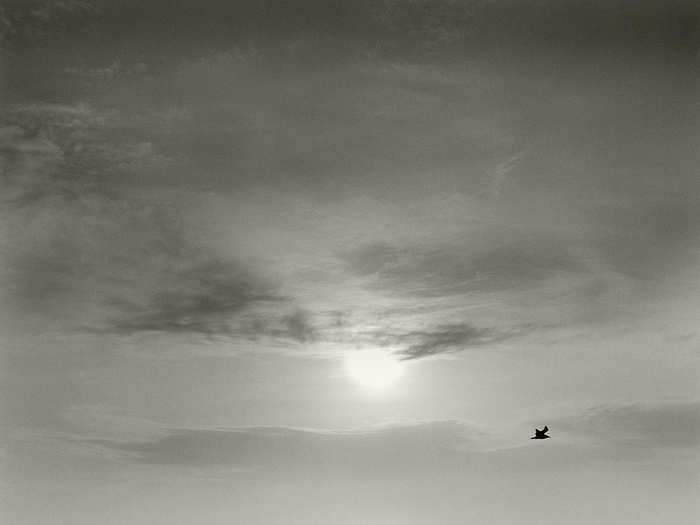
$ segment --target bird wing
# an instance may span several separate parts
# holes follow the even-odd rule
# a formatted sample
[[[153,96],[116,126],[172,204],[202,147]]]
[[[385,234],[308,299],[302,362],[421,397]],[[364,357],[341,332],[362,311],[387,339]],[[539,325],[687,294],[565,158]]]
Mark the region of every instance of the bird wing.
[[[549,430],[547,426],[545,425],[543,429],[542,430],[543,433],[549,432],[547,431]]]

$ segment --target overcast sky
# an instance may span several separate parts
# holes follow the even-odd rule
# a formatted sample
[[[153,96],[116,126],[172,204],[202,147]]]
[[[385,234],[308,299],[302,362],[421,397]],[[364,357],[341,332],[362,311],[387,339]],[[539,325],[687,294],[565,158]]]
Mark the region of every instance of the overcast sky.
[[[265,2],[31,1],[1,6],[0,111],[0,513],[11,524],[485,524],[697,523],[700,479],[700,226],[695,15],[688,2],[555,2],[436,0]],[[530,442],[535,428],[547,424],[552,439]]]

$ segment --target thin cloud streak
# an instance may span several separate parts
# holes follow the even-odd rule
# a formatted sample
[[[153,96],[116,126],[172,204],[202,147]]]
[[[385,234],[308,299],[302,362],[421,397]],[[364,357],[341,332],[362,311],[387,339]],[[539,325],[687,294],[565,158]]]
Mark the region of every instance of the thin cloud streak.
[[[700,448],[700,401],[677,401],[671,402],[612,404],[593,407],[578,414],[562,418],[556,423],[569,432],[588,437],[601,444],[648,448],[690,450]]]
[[[534,328],[515,328],[510,330],[486,328],[480,328],[468,323],[440,325],[430,330],[409,332],[396,337],[398,344],[406,347],[396,353],[404,360],[412,360],[444,354],[451,354],[496,343],[522,336]]]
[[[538,284],[561,273],[585,273],[588,269],[569,253],[566,244],[542,237],[522,239],[514,238],[512,233],[493,231],[491,236],[486,236],[482,230],[474,239],[466,238],[463,243],[434,247],[417,246],[401,248],[382,243],[368,245],[343,255],[353,271],[360,275],[375,275],[379,285],[389,288],[395,293],[427,297],[517,289]]]
[[[262,467],[278,470],[293,469],[344,469],[362,471],[372,470],[383,471],[397,467],[416,468],[428,464],[447,464],[464,456],[474,438],[481,436],[481,432],[464,423],[455,421],[436,421],[431,422],[392,426],[366,431],[317,431],[280,427],[262,427],[225,430],[173,429],[166,436],[150,441],[123,442],[95,439],[83,440],[86,444],[100,446],[108,450],[122,452],[126,460],[143,464],[197,466],[227,466],[249,468]]]

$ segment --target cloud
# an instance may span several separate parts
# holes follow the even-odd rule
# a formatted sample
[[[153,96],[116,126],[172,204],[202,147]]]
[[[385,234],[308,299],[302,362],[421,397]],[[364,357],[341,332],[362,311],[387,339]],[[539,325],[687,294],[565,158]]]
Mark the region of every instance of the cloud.
[[[231,334],[230,320],[257,302],[282,301],[283,299],[267,291],[258,278],[235,263],[223,261],[207,261],[176,272],[161,281],[162,285],[151,290],[146,304],[141,305],[126,301],[114,300],[112,302],[123,315],[111,322],[111,328],[120,333],[131,333],[145,331],[168,332],[172,333],[185,332],[207,334]]]
[[[99,3],[95,0],[67,0],[60,2],[55,2],[44,0],[36,0],[28,2],[9,2],[4,5],[0,6],[0,49],[6,46],[25,45],[34,46],[47,43],[85,30],[92,25],[99,10]]]
[[[700,446],[700,402],[669,402],[665,403],[641,403],[595,407],[578,415],[565,418],[557,424],[571,432],[588,436],[600,442],[611,444],[619,444],[642,447],[683,449]]]
[[[395,247],[384,241],[379,241],[373,243],[367,244],[355,249],[344,252],[341,256],[349,265],[352,271],[357,274],[363,276],[377,273],[387,266],[396,262],[399,250]]]
[[[167,155],[162,146],[161,135],[168,135],[173,125],[173,117],[178,113],[149,110],[138,113],[95,107],[85,103],[63,104],[40,104],[13,105],[0,114],[0,123],[7,124],[0,128],[0,154],[5,159],[2,180],[7,186],[3,198],[16,205],[34,205],[56,197],[76,199],[87,194],[98,194],[105,197],[113,196],[136,182],[141,185],[146,181],[151,184],[168,174],[174,176],[183,160],[176,150]]]
[[[299,342],[310,342],[316,339],[317,335],[315,328],[309,321],[308,315],[304,311],[298,310],[296,312],[283,318],[283,330],[274,332],[275,335],[283,335]]]
[[[78,442],[120,455],[123,460],[146,465],[199,467],[203,468],[220,467],[274,470],[278,472],[297,472],[301,470],[341,470],[358,473],[377,473],[418,468],[439,468],[448,469],[468,464],[491,467],[515,461],[529,464],[542,460],[542,454],[531,450],[527,432],[520,427],[505,426],[496,435],[462,421],[452,420],[432,421],[386,425],[364,430],[319,430],[284,427],[245,427],[229,429],[173,429],[130,440],[73,437]],[[551,461],[579,461],[583,456],[590,459],[604,457],[609,449],[633,453],[641,447],[651,449],[686,449],[700,446],[700,403],[668,403],[624,405],[595,408],[575,416],[548,421],[554,437],[550,444]],[[594,440],[596,445],[579,440],[582,435]]]
[[[54,143],[44,137],[37,136],[35,131],[26,126],[9,125],[0,127],[0,181],[3,185],[3,190],[2,202],[6,204],[20,204],[31,203],[53,193],[61,193],[62,188],[57,184],[55,180],[63,159],[61,149]]]
[[[518,164],[521,160],[528,152],[528,150],[523,150],[499,162],[495,167],[491,176],[491,193],[497,197],[501,194],[503,188],[507,181],[508,176],[513,170],[517,169]]]
[[[598,320],[607,321],[619,314],[626,282],[607,267],[587,241],[564,233],[546,232],[537,228],[527,230],[480,221],[472,226],[466,223],[462,233],[440,243],[428,241],[401,244],[377,241],[340,252],[339,257],[353,276],[360,278],[360,283],[391,305],[382,312],[382,317],[367,322],[379,327],[370,334],[369,341],[395,350],[401,359],[416,359],[459,352],[470,348],[485,347],[551,329],[555,326],[569,326]]]
[[[151,143],[120,144],[95,135],[104,124],[90,108],[78,105],[27,107],[13,115],[18,124],[0,128],[0,153],[3,159],[2,182],[5,189],[4,196],[11,205],[3,210],[4,241],[1,254],[5,263],[6,295],[10,309],[23,318],[43,317],[42,321],[59,324],[62,330],[83,330],[125,335],[143,332],[184,333],[249,338],[266,337],[297,342],[310,342],[316,335],[306,313],[300,310],[291,298],[279,295],[276,284],[234,255],[222,255],[199,237],[187,219],[191,194],[168,196],[138,194],[112,181],[118,169],[141,170],[133,164],[154,156]],[[41,123],[40,131],[32,131],[28,123],[34,119]]]
[[[435,421],[414,424],[388,426],[369,431],[326,431],[302,430],[285,427],[258,427],[222,430],[179,429],[170,431],[167,435],[153,440],[124,442],[94,439],[84,440],[88,444],[123,453],[128,460],[144,464],[207,467],[222,466],[271,469],[282,471],[290,469],[345,469],[353,471],[377,471],[417,467],[421,465],[448,465],[464,457],[474,439],[481,435],[478,431],[462,422],[452,421]]]
[[[566,245],[545,237],[516,239],[504,237],[503,232],[488,236],[482,232],[478,239],[467,239],[462,243],[433,247],[415,246],[398,248],[385,243],[376,243],[363,246],[342,256],[353,272],[359,275],[374,275],[379,283],[397,293],[429,297],[464,294],[470,292],[485,292],[517,289],[538,284],[559,274],[585,271],[584,267],[569,252]]]
[[[471,347],[483,346],[488,344],[494,343],[522,335],[523,329],[513,329],[509,331],[477,327],[467,323],[439,325],[431,330],[409,332],[398,337],[398,343],[407,347],[397,353],[404,359],[409,360],[432,356],[440,354],[459,352]]]
[[[623,206],[604,206],[596,210],[597,224],[601,231],[601,237],[598,243],[600,250],[616,271],[634,278],[644,280],[662,280],[676,273],[678,264],[697,257],[700,234],[700,213],[695,202],[683,199],[669,202],[647,203],[636,203]]]

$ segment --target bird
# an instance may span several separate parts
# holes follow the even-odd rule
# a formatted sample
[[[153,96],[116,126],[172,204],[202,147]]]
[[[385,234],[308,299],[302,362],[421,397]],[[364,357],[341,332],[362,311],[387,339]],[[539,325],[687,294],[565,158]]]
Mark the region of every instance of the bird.
[[[549,431],[548,426],[547,428],[546,424],[542,430],[540,430],[536,428],[535,431],[535,436],[534,436],[529,439],[547,439],[551,437],[545,434]]]

